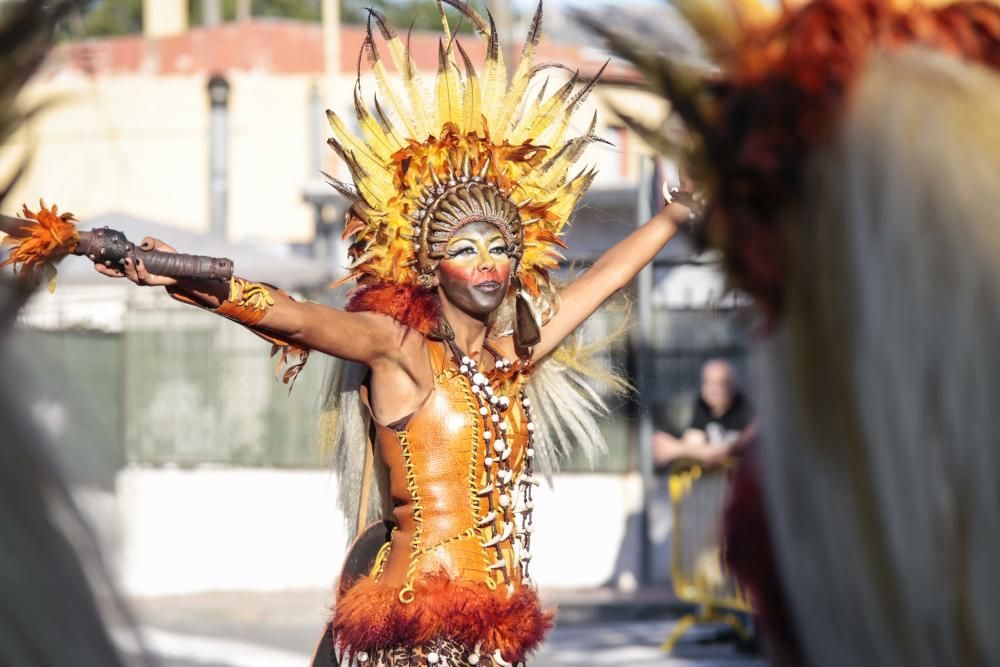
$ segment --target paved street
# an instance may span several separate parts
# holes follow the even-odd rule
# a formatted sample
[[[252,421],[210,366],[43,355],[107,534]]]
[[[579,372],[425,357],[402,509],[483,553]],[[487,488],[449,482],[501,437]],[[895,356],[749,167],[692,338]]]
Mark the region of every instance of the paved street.
[[[207,596],[139,601],[136,605],[144,630],[147,644],[161,660],[163,667],[305,667],[325,615],[325,595],[316,591],[270,595],[220,594]],[[764,660],[739,653],[731,644],[709,642],[716,630],[709,628],[693,628],[671,656],[665,656],[659,647],[677,620],[673,619],[619,621],[610,619],[584,623],[571,623],[558,626],[542,649],[531,662],[531,667],[688,667],[764,667]]]
[[[596,625],[574,625],[557,628],[544,648],[531,663],[532,667],[572,667],[595,666],[623,667],[635,665],[645,667],[679,667],[693,665],[700,667],[763,667],[764,661],[738,653],[731,644],[704,644],[699,642],[714,634],[714,628],[700,628],[692,630],[671,656],[666,656],[659,647],[672,628],[675,621],[654,621],[607,622]]]

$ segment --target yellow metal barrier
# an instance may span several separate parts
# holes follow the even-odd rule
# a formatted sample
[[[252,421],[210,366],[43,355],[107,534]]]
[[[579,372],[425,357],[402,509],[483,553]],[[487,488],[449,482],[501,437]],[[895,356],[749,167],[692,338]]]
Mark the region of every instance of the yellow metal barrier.
[[[662,646],[664,651],[671,652],[684,633],[695,625],[702,623],[722,623],[729,626],[744,640],[749,640],[748,630],[734,612],[751,612],[750,604],[724,565],[721,552],[722,536],[722,518],[727,496],[731,466],[725,465],[709,469],[690,461],[678,461],[671,466],[668,481],[673,514],[672,547],[672,579],[675,593],[679,599],[698,605],[696,611],[681,618]]]

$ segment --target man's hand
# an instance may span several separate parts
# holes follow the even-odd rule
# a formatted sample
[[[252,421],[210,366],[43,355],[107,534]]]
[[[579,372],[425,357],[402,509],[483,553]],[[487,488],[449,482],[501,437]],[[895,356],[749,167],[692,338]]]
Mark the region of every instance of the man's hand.
[[[95,270],[99,273],[108,277],[117,278],[125,277],[134,283],[141,286],[172,286],[178,282],[175,278],[150,274],[140,258],[134,262],[129,258],[125,258],[122,268],[108,267],[100,263],[95,263]],[[138,248],[146,252],[156,250],[161,252],[176,253],[174,248],[159,240],[151,237],[145,237]]]
[[[657,465],[665,465],[678,458],[684,455],[684,446],[682,442],[668,433],[658,431],[653,433],[652,442],[652,451],[654,460]]]
[[[719,466],[727,462],[730,458],[730,446],[722,444],[710,444],[701,448],[696,458],[707,468],[711,468]]]

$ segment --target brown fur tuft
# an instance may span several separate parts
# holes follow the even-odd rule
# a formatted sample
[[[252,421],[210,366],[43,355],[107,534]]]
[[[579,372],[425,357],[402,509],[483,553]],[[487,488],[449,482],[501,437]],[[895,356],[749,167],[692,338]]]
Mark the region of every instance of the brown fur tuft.
[[[415,586],[415,599],[407,605],[399,601],[397,587],[383,585],[367,577],[360,580],[339,598],[333,620],[334,636],[339,650],[351,652],[426,644],[436,638],[447,637],[471,648],[478,646],[482,653],[491,654],[498,649],[507,661],[518,663],[538,647],[553,623],[554,611],[542,609],[536,591],[524,587],[509,595],[503,587],[494,591],[480,583],[452,580],[446,573],[423,577]]]
[[[435,331],[440,320],[440,304],[435,292],[418,286],[384,283],[362,287],[354,292],[345,309],[350,312],[370,311],[387,315],[396,321],[426,336]]]

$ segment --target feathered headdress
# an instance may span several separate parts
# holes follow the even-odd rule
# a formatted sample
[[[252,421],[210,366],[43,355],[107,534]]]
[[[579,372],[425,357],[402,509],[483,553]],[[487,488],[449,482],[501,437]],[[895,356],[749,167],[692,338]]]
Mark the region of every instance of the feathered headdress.
[[[493,18],[485,20],[462,0],[443,0],[467,18],[485,41],[485,71],[477,74],[466,51],[453,35],[440,0],[443,31],[438,50],[438,67],[433,98],[428,95],[407,46],[380,13],[371,9],[368,31],[359,60],[359,80],[353,95],[360,136],[353,134],[338,115],[327,111],[334,135],[328,142],[348,166],[353,184],[330,178],[331,184],[350,202],[352,215],[343,235],[352,239],[350,276],[360,284],[348,305],[348,310],[375,310],[428,334],[440,333],[436,296],[430,288],[433,273],[451,236],[462,226],[483,219],[500,229],[516,267],[514,286],[519,296],[532,302],[531,313],[523,300],[514,311],[533,320],[525,323],[513,314],[494,324],[494,329],[524,329],[523,336],[538,334],[534,317],[549,318],[556,307],[548,273],[558,265],[564,245],[560,240],[574,206],[596,175],[590,168],[570,173],[588,145],[596,141],[596,116],[583,136],[568,137],[570,119],[592,90],[597,76],[578,91],[578,74],[547,97],[545,86],[529,99],[529,87],[541,71],[557,65],[535,63],[535,50],[540,38],[542,6],[539,2],[515,73],[509,78]],[[402,92],[389,83],[372,27],[380,34],[402,80]],[[362,94],[360,82],[361,59],[366,59],[377,83],[373,114]]]
[[[796,9],[784,3],[775,10],[756,0],[681,0],[677,5],[689,25],[701,36],[718,68],[708,72],[691,68],[688,64],[591,17],[581,18],[607,39],[612,49],[636,64],[649,81],[654,91],[668,99],[691,133],[691,143],[680,147],[671,136],[626,116],[625,120],[656,147],[681,156],[714,190],[705,223],[708,239],[723,251],[730,272],[740,287],[752,293],[772,318],[781,314],[788,256],[781,212],[804,186],[808,157],[829,139],[858,74],[873,53],[912,45],[937,50],[1000,70],[1000,7],[986,2],[967,1],[951,3],[910,0],[815,0]]]

